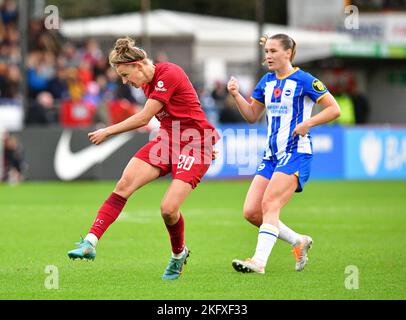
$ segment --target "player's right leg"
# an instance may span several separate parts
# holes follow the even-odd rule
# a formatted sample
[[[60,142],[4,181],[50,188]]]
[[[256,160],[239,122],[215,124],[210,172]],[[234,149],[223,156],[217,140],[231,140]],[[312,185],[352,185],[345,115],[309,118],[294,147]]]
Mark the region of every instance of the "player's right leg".
[[[186,263],[190,253],[189,249],[185,246],[184,231],[184,222],[183,217],[180,212],[180,207],[193,189],[191,184],[188,183],[179,179],[174,179],[169,187],[162,200],[161,205],[161,214],[169,234],[172,251],[172,255],[162,277],[163,280],[175,280],[179,278],[182,273],[183,267]]]
[[[268,177],[263,175],[257,174],[254,178],[247,193],[243,209],[244,218],[249,222],[255,226],[259,228],[262,224],[263,217],[262,210],[262,201],[264,193],[269,183]],[[249,258],[244,260],[235,259],[231,262],[233,267],[237,272],[248,273],[253,272],[261,274],[265,274],[265,270],[264,266],[257,265],[257,263]],[[265,167],[260,170],[268,170]],[[270,177],[273,172],[269,172]]]
[[[272,249],[280,233],[279,226],[279,214],[280,210],[288,201],[296,189],[298,184],[297,177],[293,175],[287,175],[279,172],[271,175],[272,177],[264,191],[261,203],[261,209],[258,208],[263,215],[262,222],[259,229],[257,248],[253,257],[245,260],[233,260],[232,264],[235,270],[241,272],[254,272],[263,274],[265,271],[265,266]],[[257,182],[263,180],[258,177]],[[260,183],[258,183],[260,188]]]
[[[262,201],[264,193],[269,183],[269,179],[268,179],[261,175],[256,175],[253,180],[251,184],[247,193],[243,209],[244,218],[249,222],[255,226],[259,227],[262,223]]]
[[[96,252],[95,248],[98,241],[107,229],[117,218],[125,205],[127,200],[135,191],[151,181],[154,180],[160,176],[160,168],[151,165],[135,157],[133,157],[129,162],[115,188],[113,192],[100,208],[91,228],[87,236],[78,243],[77,244],[78,247],[68,252],[69,259],[83,259],[92,260],[96,257]]]

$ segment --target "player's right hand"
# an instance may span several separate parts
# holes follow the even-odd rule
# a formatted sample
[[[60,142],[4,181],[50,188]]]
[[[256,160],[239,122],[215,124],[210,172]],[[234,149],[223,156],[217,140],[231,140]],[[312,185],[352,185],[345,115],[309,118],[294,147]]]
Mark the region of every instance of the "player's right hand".
[[[109,135],[107,130],[106,128],[102,128],[92,132],[88,133],[89,140],[94,144],[98,145],[99,144],[103,142],[107,139]]]
[[[229,81],[228,80],[227,88],[230,94],[234,97],[238,95],[239,93],[239,85],[237,79],[235,79],[232,75]]]

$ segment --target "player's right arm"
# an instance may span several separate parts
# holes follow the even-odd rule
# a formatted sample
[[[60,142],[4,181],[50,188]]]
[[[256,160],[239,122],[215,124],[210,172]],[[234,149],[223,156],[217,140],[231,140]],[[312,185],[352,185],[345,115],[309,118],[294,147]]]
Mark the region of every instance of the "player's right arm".
[[[101,143],[106,140],[109,136],[133,130],[147,125],[154,115],[155,115],[163,108],[164,104],[160,101],[153,99],[148,99],[143,109],[138,113],[137,113],[117,124],[88,133],[89,140],[93,143],[97,145]]]
[[[262,115],[265,110],[264,105],[255,100],[250,103],[240,94],[239,89],[238,81],[233,77],[231,77],[227,85],[227,89],[234,99],[241,114],[248,123],[254,123],[258,121]]]

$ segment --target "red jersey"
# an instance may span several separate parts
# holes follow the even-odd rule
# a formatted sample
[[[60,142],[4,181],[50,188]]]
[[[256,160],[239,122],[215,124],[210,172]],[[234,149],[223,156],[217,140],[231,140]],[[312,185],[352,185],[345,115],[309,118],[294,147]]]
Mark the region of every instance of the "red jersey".
[[[161,128],[171,133],[173,121],[178,121],[180,126],[180,134],[187,129],[197,129],[202,135],[206,129],[212,130],[213,135],[215,142],[219,137],[213,126],[208,121],[199,101],[198,96],[193,86],[188,77],[181,67],[175,64],[167,62],[155,64],[155,72],[152,81],[141,86],[147,98],[157,100],[163,103],[164,107],[154,116],[161,122]]]

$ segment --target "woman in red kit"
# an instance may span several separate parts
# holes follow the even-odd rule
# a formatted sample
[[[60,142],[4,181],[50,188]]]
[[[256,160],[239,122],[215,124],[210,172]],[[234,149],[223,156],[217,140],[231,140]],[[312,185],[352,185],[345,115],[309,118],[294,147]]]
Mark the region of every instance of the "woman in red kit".
[[[89,140],[97,145],[103,142],[111,136],[139,128],[148,124],[152,117],[156,117],[161,124],[158,136],[140,149],[129,162],[111,195],[100,208],[88,235],[77,244],[78,248],[68,252],[69,258],[94,259],[96,254],[95,248],[98,240],[119,215],[128,199],[137,189],[154,180],[171,172],[173,179],[161,202],[161,214],[169,233],[172,250],[172,256],[163,275],[164,280],[178,279],[190,253],[184,242],[184,221],[179,208],[193,189],[194,189],[208,169],[212,160],[213,144],[218,140],[218,135],[214,127],[208,122],[199,102],[197,94],[184,71],[176,64],[165,62],[154,64],[149,60],[146,52],[136,46],[133,40],[127,37],[118,39],[109,57],[109,62],[121,77],[124,84],[128,84],[138,88],[142,88],[147,98],[144,108],[138,113],[117,124],[89,133]]]

